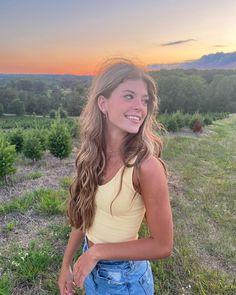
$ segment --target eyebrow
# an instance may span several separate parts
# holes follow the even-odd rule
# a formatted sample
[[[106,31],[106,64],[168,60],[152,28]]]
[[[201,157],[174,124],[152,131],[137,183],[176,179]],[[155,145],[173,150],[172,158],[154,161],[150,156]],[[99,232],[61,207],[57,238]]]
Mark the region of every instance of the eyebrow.
[[[129,92],[135,95],[136,93],[133,91],[128,89],[126,90],[121,91],[124,92]],[[143,97],[149,97],[149,95],[148,94],[144,94]]]

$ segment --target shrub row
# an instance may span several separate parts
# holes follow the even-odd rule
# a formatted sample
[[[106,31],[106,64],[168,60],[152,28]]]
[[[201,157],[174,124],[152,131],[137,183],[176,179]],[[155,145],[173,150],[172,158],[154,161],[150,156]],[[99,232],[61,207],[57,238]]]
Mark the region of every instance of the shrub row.
[[[16,130],[12,132],[6,133],[0,133],[0,179],[3,178],[6,180],[6,176],[14,173],[16,169],[13,166],[16,159],[17,158],[16,153],[22,152],[25,157],[30,159],[34,161],[39,160],[42,156],[43,152],[47,149],[51,152],[52,155],[61,159],[68,157],[72,150],[72,140],[68,126],[58,117],[52,124],[49,130],[43,129],[37,129],[28,131]]]
[[[204,114],[196,112],[197,113],[192,114],[184,113],[180,111],[170,114],[162,114],[158,116],[158,121],[164,126],[167,131],[170,131],[175,132],[184,127],[188,127],[194,131],[199,131],[196,127],[197,122],[202,127],[213,123],[213,121],[225,118],[230,114],[226,113],[208,113]]]
[[[57,112],[52,110],[53,114],[50,118],[48,117],[25,116],[20,117],[14,116],[4,116],[0,118],[0,129],[6,130],[13,129],[48,129],[57,116]],[[63,109],[61,112],[59,109],[60,117],[64,119],[63,120],[67,126],[72,136],[75,137],[77,136],[79,131],[78,128],[78,120],[75,118],[68,118],[63,115]]]

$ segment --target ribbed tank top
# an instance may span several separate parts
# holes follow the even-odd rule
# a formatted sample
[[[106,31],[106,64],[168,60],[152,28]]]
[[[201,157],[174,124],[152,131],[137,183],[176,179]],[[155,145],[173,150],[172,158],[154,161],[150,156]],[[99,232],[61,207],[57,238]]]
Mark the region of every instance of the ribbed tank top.
[[[92,226],[86,232],[88,239],[94,243],[100,243],[121,242],[138,239],[138,232],[145,213],[145,208],[142,196],[135,191],[132,179],[134,167],[125,167],[123,166],[110,181],[98,187],[95,197],[95,214]],[[112,204],[112,213],[110,207],[111,203],[119,191],[122,172],[124,170],[122,185],[121,191]]]

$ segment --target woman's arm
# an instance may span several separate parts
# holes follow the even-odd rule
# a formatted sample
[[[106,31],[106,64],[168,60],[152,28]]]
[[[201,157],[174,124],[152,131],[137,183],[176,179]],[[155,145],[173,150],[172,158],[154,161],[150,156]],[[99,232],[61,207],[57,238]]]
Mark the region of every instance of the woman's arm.
[[[72,263],[74,256],[76,252],[79,248],[84,238],[84,233],[80,230],[73,228],[72,228],[68,242],[64,255],[62,264],[59,277],[58,283],[60,290],[61,295],[68,294],[73,294],[73,288],[74,288],[73,284]]]
[[[156,259],[160,259],[171,255],[173,244],[173,231],[172,216],[169,198],[167,180],[163,166],[160,161],[153,157],[151,157],[142,163],[139,172],[139,181],[140,191],[144,201],[146,209],[146,219],[150,234],[150,237],[128,242],[113,243],[95,244],[87,251],[85,255],[80,256],[74,267],[74,271],[77,285],[82,285],[83,280],[92,269],[98,260],[133,260]]]
[[[160,259],[171,255],[173,244],[173,231],[172,216],[169,198],[167,180],[163,166],[160,161],[153,157],[151,157],[142,163],[139,172],[139,181],[140,191],[145,204],[147,225],[150,233],[150,237],[133,241],[118,243],[95,244],[95,245],[91,247],[91,255],[94,255],[95,259],[99,260],[103,259],[114,260],[118,259],[131,260],[154,259]]]
[[[72,228],[68,242],[65,250],[63,259],[62,266],[68,267],[71,266],[74,256],[77,250],[78,250],[82,243],[85,235],[84,234],[81,230],[74,228]]]

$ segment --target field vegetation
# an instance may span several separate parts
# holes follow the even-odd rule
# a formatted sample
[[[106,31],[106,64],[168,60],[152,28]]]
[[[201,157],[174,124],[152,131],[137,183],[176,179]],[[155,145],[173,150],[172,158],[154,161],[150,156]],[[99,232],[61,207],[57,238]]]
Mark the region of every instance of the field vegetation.
[[[163,136],[165,147],[163,158],[168,166],[171,203],[173,209],[175,240],[173,254],[170,258],[152,263],[155,281],[155,294],[167,295],[194,294],[207,295],[236,294],[236,284],[234,275],[236,271],[235,238],[235,218],[236,172],[236,139],[235,135],[236,125],[236,116],[234,114],[218,117],[211,121],[211,125],[203,125],[202,132],[194,133],[188,128],[179,127],[178,132],[170,132]],[[49,295],[59,294],[57,286],[57,278],[64,250],[70,230],[66,215],[66,201],[68,194],[68,187],[74,174],[74,162],[76,155],[77,138],[72,136],[73,148],[66,158],[57,158],[50,153],[46,143],[45,148],[40,159],[33,161],[26,158],[22,151],[18,151],[14,166],[14,174],[9,175],[7,183],[2,179],[0,183],[0,223],[1,227],[0,248],[0,295],[30,294]],[[32,123],[30,129],[43,130],[50,129],[51,124],[43,128],[49,118],[42,118],[42,126],[35,128],[35,117],[25,119]],[[2,135],[8,139],[8,135],[15,129],[15,118],[7,119],[9,126]],[[140,231],[140,236],[144,236],[148,233],[144,224]],[[19,118],[17,130],[26,131],[20,122]],[[180,112],[176,115],[172,114],[178,123],[180,116]],[[74,130],[71,125],[62,125],[69,130]],[[166,118],[162,117],[162,123],[167,122]],[[78,295],[84,292],[77,290]]]

